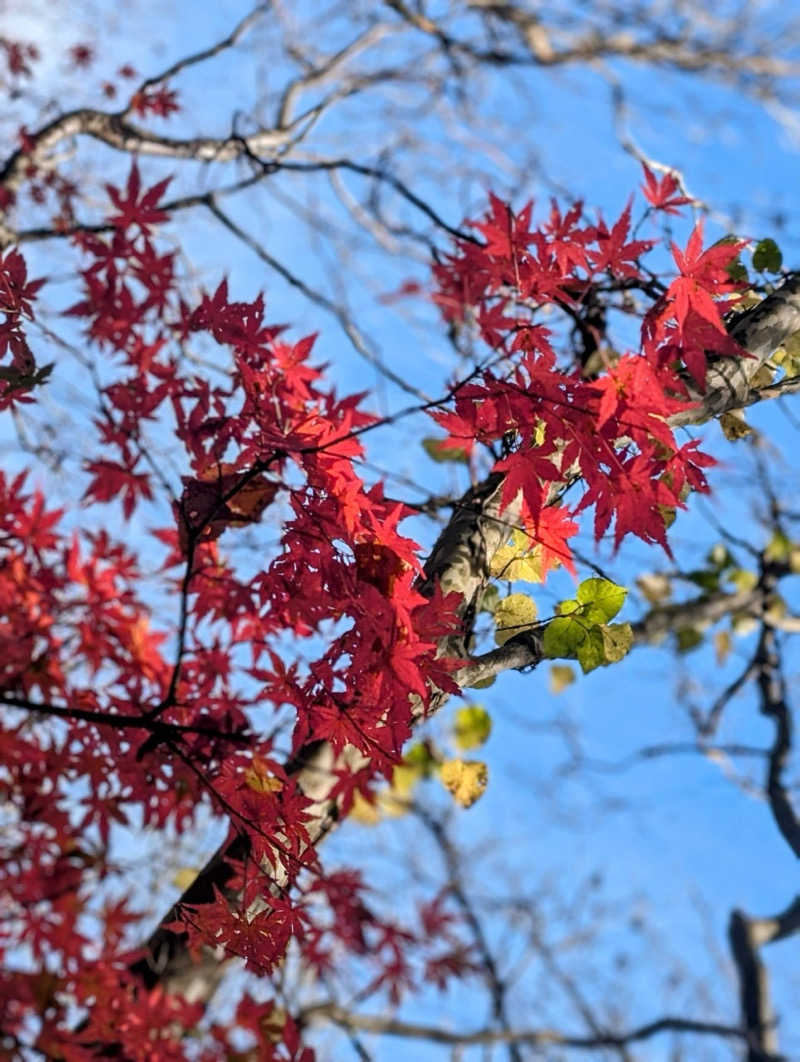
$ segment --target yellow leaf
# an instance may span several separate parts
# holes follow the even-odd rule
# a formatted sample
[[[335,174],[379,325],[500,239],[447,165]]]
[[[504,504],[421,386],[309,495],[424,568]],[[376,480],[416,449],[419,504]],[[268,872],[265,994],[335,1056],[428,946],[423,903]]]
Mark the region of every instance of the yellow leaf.
[[[664,521],[665,528],[668,529],[672,526],[675,521],[677,513],[676,508],[658,504],[656,508]]]
[[[630,622],[616,624],[602,625],[601,632],[603,648],[606,662],[611,663],[618,662],[626,656],[633,643],[633,633]]]
[[[713,641],[715,650],[716,661],[718,665],[724,664],[732,648],[732,639],[729,630],[721,630],[715,633]]]
[[[536,618],[537,610],[534,600],[523,593],[512,594],[500,601],[493,615],[497,626],[495,641],[498,645],[502,645],[515,635],[532,626]]]
[[[734,569],[727,577],[732,584],[739,590],[745,592],[753,589],[758,584],[758,576],[756,572],[743,569]]]
[[[753,429],[747,424],[742,410],[735,410],[723,414],[720,418],[720,425],[725,436],[730,441],[735,441],[744,437],[752,433]]]
[[[478,761],[466,761],[459,758],[443,762],[440,771],[440,779],[458,804],[465,808],[472,806],[481,796],[486,788],[488,780],[488,769],[485,763]]]
[[[532,438],[532,445],[536,447],[541,447],[545,441],[546,433],[546,424],[541,418],[536,420],[536,424]]]
[[[796,332],[786,339],[782,345],[774,353],[771,360],[775,365],[780,367],[787,377],[797,375],[800,370],[800,332]]]
[[[198,874],[198,870],[194,868],[185,867],[177,870],[172,879],[172,883],[182,892],[189,888],[197,878]]]
[[[259,793],[278,792],[282,787],[283,783],[270,770],[260,757],[255,755],[251,765],[244,773],[245,783],[254,791]]]
[[[782,344],[783,348],[790,358],[800,358],[800,330],[790,335]]]
[[[751,288],[742,295],[736,305],[736,311],[741,313],[758,305],[763,301],[763,296]]]
[[[734,633],[740,636],[746,636],[758,629],[758,624],[757,619],[747,613],[741,612],[731,614],[731,623]]]
[[[380,813],[376,806],[368,801],[359,793],[355,793],[353,803],[350,811],[348,817],[362,825],[376,825],[380,819]]]
[[[532,544],[530,537],[523,531],[514,529],[510,542],[503,546],[495,553],[490,566],[490,571],[493,576],[511,581],[519,580],[533,582],[542,582],[541,548],[537,545]]]
[[[549,676],[549,687],[551,692],[555,694],[561,693],[564,689],[575,681],[575,675],[573,669],[568,665],[555,664],[551,666]]]
[[[774,623],[778,623],[785,618],[788,610],[784,600],[779,594],[771,594],[766,603],[767,606],[764,612],[764,618],[768,621]]]
[[[286,1023],[288,1015],[286,1010],[279,1006],[273,1005],[272,1009],[269,1013],[262,1016],[259,1021],[259,1025],[268,1040],[273,1044],[278,1044],[282,1042],[283,1038],[283,1033]]]
[[[418,781],[429,774],[431,769],[428,764],[420,761],[416,763],[403,763],[396,766],[393,771],[391,784],[383,788],[377,794],[373,804],[360,794],[356,793],[350,815],[353,820],[363,825],[375,825],[383,818],[393,818],[402,816],[408,812],[413,791]]]
[[[409,796],[422,776],[423,772],[421,768],[415,765],[401,764],[394,768],[392,777],[391,792],[399,796],[405,797]]]
[[[410,798],[397,794],[391,789],[387,789],[378,794],[376,802],[376,812],[379,818],[397,818],[401,817],[407,813],[411,805]]]
[[[765,387],[771,385],[774,381],[774,372],[768,364],[762,364],[750,380],[750,388],[756,388]]]

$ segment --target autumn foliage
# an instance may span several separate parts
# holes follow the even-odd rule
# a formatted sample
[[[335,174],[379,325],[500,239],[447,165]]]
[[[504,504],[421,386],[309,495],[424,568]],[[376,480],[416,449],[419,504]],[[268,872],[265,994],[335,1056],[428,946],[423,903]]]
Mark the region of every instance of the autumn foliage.
[[[184,1032],[203,1027],[203,1008],[141,977],[143,935],[134,896],[112,898],[97,886],[115,872],[108,842],[112,823],[182,832],[207,808],[226,821],[230,838],[244,838],[223,894],[179,909],[174,924],[193,950],[219,946],[261,974],[275,969],[293,939],[308,969],[324,973],[340,948],[369,958],[376,987],[396,1000],[423,977],[440,985],[469,973],[474,961],[443,896],[420,909],[417,925],[386,921],[371,911],[357,871],[328,872],[309,830],[314,804],[294,781],[293,764],[317,741],[362,754],[352,769],[342,769],[333,793],[341,818],[391,776],[434,691],[458,693],[453,674],[464,659],[437,656],[438,648],[466,621],[459,595],[423,580],[424,553],[402,529],[410,510],[363,476],[368,435],[382,426],[365,395],[336,395],[315,360],[313,336],[294,341],[267,320],[262,296],[246,302],[225,283],[193,302],[185,291],[176,254],[159,236],[171,219],[162,205],[168,181],[148,187],[134,164],[124,188],[109,186],[107,226],[71,238],[83,292],[67,312],[83,326],[87,356],[103,367],[91,455],[73,513],[54,509],[25,473],[0,476],[2,635],[2,795],[7,823],[2,842],[0,1024],[5,1034],[49,1057],[83,1061],[103,1050],[131,1059],[225,1058],[245,1032],[267,1058],[309,1060],[313,1055],[290,1017],[244,993],[229,1025],[210,1022],[187,1050]],[[586,511],[592,509],[595,537],[635,535],[666,550],[670,515],[707,486],[704,471],[713,462],[696,441],[678,441],[668,419],[691,406],[702,388],[708,356],[741,357],[722,320],[739,298],[730,268],[742,245],[726,242],[705,250],[699,225],[684,248],[671,247],[675,273],[662,284],[647,256],[663,266],[664,249],[633,232],[631,203],[612,224],[554,204],[538,223],[530,204],[517,211],[493,196],[485,218],[471,222],[433,268],[432,296],[450,326],[474,327],[483,345],[480,368],[451,383],[428,413],[445,433],[442,450],[493,453],[493,471],[503,476],[502,499],[544,578],[558,564],[574,572],[569,543]],[[37,402],[52,366],[36,366],[25,335],[46,281],[29,277],[21,252],[10,249],[0,261],[0,401],[6,417],[17,403]],[[562,359],[543,310],[578,311],[597,289],[637,292],[639,346],[588,371]],[[103,506],[116,506],[130,520],[148,502],[160,502],[163,525],[123,542],[103,530]],[[672,180],[645,173],[648,212],[675,212],[687,203]],[[226,544],[256,525],[264,531],[263,562],[254,573],[230,556]],[[293,713],[290,760],[274,747],[269,717]],[[170,439],[170,480],[147,446],[154,425]],[[191,347],[214,353],[215,373],[182,356]],[[147,98],[135,104],[168,113],[174,102]]]

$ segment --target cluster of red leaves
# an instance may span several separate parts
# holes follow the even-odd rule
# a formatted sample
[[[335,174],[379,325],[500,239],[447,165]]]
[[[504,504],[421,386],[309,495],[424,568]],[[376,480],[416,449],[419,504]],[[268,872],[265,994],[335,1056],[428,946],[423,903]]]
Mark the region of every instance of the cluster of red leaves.
[[[16,400],[23,400],[37,381],[36,374],[36,362],[27,341],[24,322],[34,318],[33,303],[44,279],[32,280],[28,278],[26,264],[21,254],[12,248],[4,255],[0,254],[0,313],[4,314],[0,325],[0,359],[5,363],[0,366],[0,410],[5,409]]]
[[[160,86],[156,88],[138,91],[132,96],[129,102],[129,107],[142,117],[150,114],[166,118],[172,114],[179,112],[181,108],[178,99],[177,91],[170,89],[166,86]]]
[[[11,824],[0,843],[1,947],[12,974],[0,976],[0,1027],[49,1057],[84,1060],[102,1043],[126,1059],[183,1059],[183,1034],[202,1018],[197,1007],[143,986],[130,945],[135,913],[106,899],[102,883],[115,873],[109,844],[114,823],[183,831],[205,802],[246,842],[247,859],[230,861],[228,886],[242,898],[184,905],[176,924],[194,947],[221,946],[261,974],[274,968],[294,938],[309,968],[329,972],[342,946],[376,964],[367,989],[396,999],[423,974],[442,986],[474,968],[443,897],[420,912],[419,931],[371,912],[357,875],[324,873],[308,832],[309,804],[251,710],[294,713],[293,752],[320,740],[369,755],[371,768],[341,773],[335,792],[343,815],[376,774],[390,775],[412,730],[412,694],[425,709],[431,687],[455,689],[436,646],[456,625],[454,596],[419,593],[419,547],[398,529],[408,510],[359,476],[363,432],[376,421],[361,409],[361,396],[337,397],[310,360],[314,338],[288,343],[264,319],[264,300],[233,301],[226,283],[190,304],[180,294],[175,252],[162,247],[153,229],[167,219],[161,203],[168,181],[144,189],[135,165],[124,188],[109,186],[111,234],[79,233],[82,297],[67,312],[84,324],[86,342],[103,356],[94,441],[86,460],[88,513],[115,502],[129,518],[143,505],[169,500],[173,516],[139,560],[102,530],[71,534],[22,479],[0,479],[0,700],[4,705],[0,791]],[[435,414],[458,447],[503,442],[504,503],[522,494],[524,519],[549,563],[569,563],[568,539],[579,511],[593,504],[598,537],[614,519],[616,542],[629,531],[666,546],[663,508],[682,505],[685,487],[703,491],[705,458],[693,444],[678,446],[664,418],[688,404],[677,365],[701,375],[703,350],[733,353],[719,314],[734,291],[724,268],[738,247],[701,252],[699,231],[675,258],[680,274],[653,304],[644,321],[642,347],[593,381],[559,367],[548,332],[532,319],[532,307],[574,305],[598,278],[645,284],[640,260],[651,244],[630,238],[630,209],[613,225],[582,225],[579,206],[532,231],[529,207],[516,216],[497,199],[478,228],[485,242],[463,241],[437,270],[438,301],[450,319],[472,313],[496,357],[479,379],[457,389],[452,406]],[[246,1033],[264,1058],[310,1060],[293,1022],[245,996],[231,1026],[207,1028],[209,1046],[191,1057],[225,1057]],[[37,291],[16,251],[0,262],[4,353],[24,354],[21,324]],[[262,521],[274,526],[256,574],[222,552],[227,540]],[[181,482],[168,484],[150,441],[169,432]],[[573,511],[551,504],[559,484],[580,476],[587,489]],[[219,372],[203,376],[185,353],[212,352]],[[141,575],[166,546],[156,588]],[[665,210],[674,206],[673,188],[651,191]]]
[[[595,536],[599,539],[613,523],[615,547],[629,533],[666,548],[666,512],[683,507],[688,490],[707,491],[703,469],[714,462],[693,442],[678,445],[667,419],[691,405],[680,369],[684,365],[702,390],[708,352],[736,356],[744,354],[728,336],[722,316],[739,292],[727,269],[743,245],[727,242],[702,252],[702,228],[697,225],[684,252],[672,245],[679,273],[644,315],[640,350],[624,355],[596,379],[586,379],[579,368],[561,369],[551,343],[551,331],[532,320],[546,306],[578,310],[597,284],[618,282],[652,293],[652,278],[640,263],[654,243],[630,238],[630,205],[610,229],[604,222],[583,223],[581,203],[563,215],[554,202],[547,223],[532,231],[530,204],[517,214],[494,196],[487,217],[471,224],[484,236],[484,242],[458,241],[455,252],[435,268],[438,302],[447,320],[474,319],[482,339],[496,354],[478,380],[458,388],[453,409],[432,414],[449,433],[444,445],[468,451],[477,443],[502,443],[508,451],[493,467],[504,474],[503,506],[522,495],[521,517],[534,541],[541,545],[545,572],[557,560],[570,567],[569,536],[578,530],[573,518],[589,506],[595,506]],[[672,213],[678,204],[673,177],[658,183],[648,171],[647,197],[653,205]],[[584,494],[572,509],[552,503],[563,485],[575,479],[585,486]]]
[[[40,58],[39,48],[35,44],[0,37],[0,48],[4,55],[8,73],[14,78],[34,76],[31,64]]]
[[[251,705],[295,708],[294,749],[320,739],[368,752],[377,771],[390,774],[412,729],[411,691],[426,703],[433,674],[441,688],[451,682],[435,655],[437,642],[454,621],[440,594],[428,599],[417,591],[418,546],[397,530],[406,509],[360,479],[355,462],[364,454],[358,433],[374,419],[359,409],[359,395],[338,399],[309,361],[314,337],[288,344],[264,320],[264,301],[232,302],[225,283],[190,306],[177,293],[174,252],[159,249],[152,228],[166,219],[159,206],[167,181],[145,190],[134,166],[124,188],[109,187],[111,235],[78,234],[83,295],[67,312],[84,323],[87,341],[114,363],[113,380],[98,385],[97,444],[86,460],[85,504],[119,503],[127,517],[155,497],[164,477],[151,457],[148,430],[171,430],[186,470],[172,498],[174,522],[155,534],[168,551],[162,571],[163,623],[174,601],[172,628],[152,629],[149,606],[136,594],[145,585],[134,557],[102,531],[68,535],[38,495],[25,495],[22,478],[4,486],[1,581],[6,620],[0,701],[19,710],[4,719],[0,789],[16,820],[1,862],[0,890],[14,914],[4,925],[6,951],[25,941],[34,968],[59,970],[36,1006],[37,973],[25,1007],[10,981],[0,987],[5,1026],[21,1036],[32,1013],[39,1016],[38,1048],[80,1059],[87,1043],[117,1043],[125,1057],[140,1057],[146,1021],[165,1031],[141,1058],[181,1058],[180,1029],[196,1025],[196,1011],[141,990],[121,935],[106,935],[100,957],[93,946],[98,886],[109,874],[110,827],[137,820],[150,828],[184,830],[205,800],[250,842],[248,860],[231,870],[244,898],[235,908],[224,899],[184,910],[181,923],[193,945],[215,941],[262,973],[280,961],[292,936],[300,936],[308,963],[330,968],[336,948],[360,937],[379,970],[374,987],[396,994],[412,978],[401,944],[418,940],[368,911],[352,881],[345,890],[323,874],[306,829],[308,801],[282,767],[269,742],[252,731],[246,711]],[[256,575],[243,576],[221,556],[218,538],[256,521],[279,505],[281,530]],[[188,367],[181,354],[192,343],[216,346],[221,370],[215,384]],[[17,314],[31,311],[22,258],[12,251]],[[370,776],[342,774],[337,791],[344,814]],[[306,1057],[292,1046],[290,1022],[273,1045],[276,1058]],[[467,966],[463,946],[444,953],[441,976]],[[294,893],[276,896],[264,867],[280,867]],[[307,644],[307,660],[286,657],[286,639]],[[313,916],[321,897],[335,914],[323,925]],[[70,1009],[94,998],[82,1025]],[[254,917],[251,906],[268,897],[270,907]]]

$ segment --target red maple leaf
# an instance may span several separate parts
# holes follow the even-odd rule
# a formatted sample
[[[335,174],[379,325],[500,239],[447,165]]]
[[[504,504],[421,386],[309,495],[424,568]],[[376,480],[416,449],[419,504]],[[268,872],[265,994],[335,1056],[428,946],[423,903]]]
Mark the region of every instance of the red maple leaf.
[[[168,217],[167,213],[158,207],[158,203],[173,178],[169,177],[158,182],[142,193],[138,165],[134,162],[131,168],[124,192],[110,184],[106,184],[106,190],[113,204],[119,212],[110,218],[111,223],[118,228],[124,230],[135,225],[145,234],[149,234],[151,226],[166,221]]]
[[[679,215],[678,207],[692,203],[692,199],[680,193],[680,186],[678,178],[673,173],[667,173],[659,180],[646,165],[642,163],[645,179],[645,184],[642,189],[646,199],[654,208],[673,215]]]

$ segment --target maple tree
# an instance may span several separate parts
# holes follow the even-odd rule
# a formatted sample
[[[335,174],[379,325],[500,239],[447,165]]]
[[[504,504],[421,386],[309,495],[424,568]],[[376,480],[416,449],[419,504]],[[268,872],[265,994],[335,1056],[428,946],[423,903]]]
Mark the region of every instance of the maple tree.
[[[262,991],[292,962],[320,985],[351,955],[370,971],[363,993],[397,1003],[425,983],[443,991],[493,965],[463,890],[452,881],[406,918],[379,910],[358,867],[328,866],[322,841],[340,825],[416,811],[448,852],[441,830],[415,802],[423,781],[436,779],[460,809],[477,804],[488,784],[487,765],[471,753],[487,740],[492,719],[467,691],[552,660],[555,681],[615,665],[662,624],[691,633],[718,614],[751,612],[763,620],[749,675],[759,682],[763,713],[776,723],[766,791],[776,826],[797,855],[800,831],[783,775],[792,740],[775,634],[776,585],[798,567],[791,538],[772,537],[748,586],[727,547],[712,554],[694,583],[719,594],[670,608],[650,577],[648,615],[636,625],[619,617],[628,592],[573,545],[582,527],[616,551],[633,537],[671,559],[670,524],[708,491],[713,449],[681,429],[720,417],[733,435],[744,407],[795,391],[800,281],[782,267],[772,240],[708,239],[677,174],[642,165],[640,184],[612,221],[578,201],[516,205],[492,193],[480,215],[449,223],[397,178],[390,185],[437,229],[426,287],[411,281],[385,300],[425,297],[456,344],[468,335],[471,351],[434,395],[384,415],[370,393],[339,393],[312,334],[299,338],[272,313],[269,290],[254,294],[223,274],[199,286],[186,267],[174,222],[191,199],[236,230],[212,193],[173,195],[172,177],[150,172],[148,157],[244,159],[256,178],[314,164],[282,157],[294,125],[220,141],[151,135],[138,123],[182,114],[174,79],[184,64],[145,80],[127,63],[101,89],[107,100],[128,93],[119,111],[75,110],[19,128],[0,170],[5,248],[0,261],[0,414],[10,424],[44,424],[63,363],[39,353],[73,351],[94,391],[80,442],[80,473],[55,503],[41,486],[50,454],[41,443],[0,471],[2,499],[2,784],[5,824],[0,863],[0,1047],[5,1057],[187,1059],[258,1057],[311,1062],[313,1009],[293,1014],[278,991]],[[373,438],[412,415],[431,425],[423,447],[437,463],[467,465],[470,486],[438,507],[448,514],[433,542],[419,544],[412,527],[421,510],[368,468]],[[128,887],[115,830],[169,839],[193,835],[212,819],[222,840],[151,934],[142,896]],[[777,1058],[764,1004],[744,979],[739,1025],[670,1018],[618,1035],[601,1029],[589,1038],[494,1030],[465,1043],[616,1049],[671,1028],[744,1045],[753,1059]],[[123,151],[125,175],[105,182],[96,220],[87,220],[79,188],[51,151],[80,133]],[[51,238],[67,256],[75,289],[56,315],[77,339],[61,341],[46,308],[57,281],[33,268],[35,242]],[[8,75],[17,92],[38,56],[31,43],[3,40]],[[427,722],[457,697],[453,756],[428,736]],[[213,1011],[214,993],[233,959],[244,970],[227,1016]],[[760,927],[743,916],[732,924],[732,942],[756,964]],[[315,1014],[352,1030],[373,1028],[330,1005]],[[95,49],[81,42],[67,52],[74,70],[91,68]],[[539,614],[539,593],[555,586],[558,604]],[[615,347],[605,312],[626,317]],[[40,230],[23,221],[32,203],[48,220]],[[688,222],[685,240],[662,226],[674,217]],[[785,936],[798,923],[797,903],[784,913]],[[348,162],[354,171],[382,180],[377,169]],[[719,581],[729,575],[738,591],[724,595]],[[250,17],[225,41],[236,44]]]

